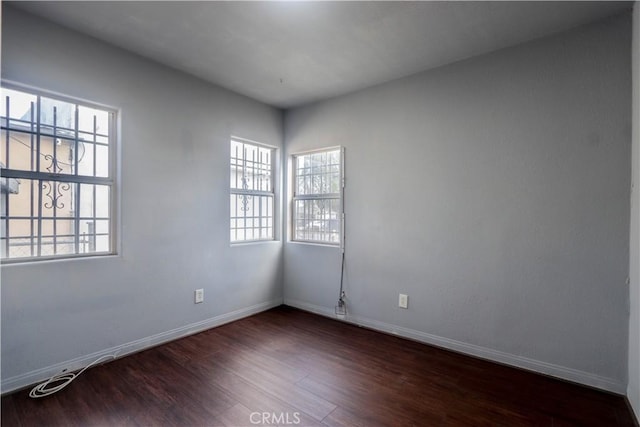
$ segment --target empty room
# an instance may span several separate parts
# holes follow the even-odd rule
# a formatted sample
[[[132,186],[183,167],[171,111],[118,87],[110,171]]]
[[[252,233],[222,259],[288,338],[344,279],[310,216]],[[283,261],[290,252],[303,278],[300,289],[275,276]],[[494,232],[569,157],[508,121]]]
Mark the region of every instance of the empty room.
[[[640,413],[640,9],[637,1],[245,2],[1,2],[0,193],[0,373],[2,426],[637,426]]]

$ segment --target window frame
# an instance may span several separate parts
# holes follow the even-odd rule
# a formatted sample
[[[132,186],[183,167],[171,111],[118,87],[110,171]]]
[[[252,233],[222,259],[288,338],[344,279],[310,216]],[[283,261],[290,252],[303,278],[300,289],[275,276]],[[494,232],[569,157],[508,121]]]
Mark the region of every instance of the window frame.
[[[292,196],[289,210],[291,219],[289,229],[291,242],[298,243],[322,246],[337,247],[344,250],[345,234],[345,224],[344,193],[346,180],[345,177],[345,147],[341,146],[330,146],[332,147],[321,148],[297,152],[291,155],[291,183],[290,187]],[[319,193],[300,195],[296,194],[297,176],[297,158],[302,156],[326,152],[326,153],[338,151],[339,155],[340,169],[339,193]],[[332,242],[324,240],[315,240],[298,238],[296,234],[296,225],[298,220],[296,214],[296,202],[303,200],[338,200],[339,204],[339,228],[339,233],[338,242]]]
[[[6,89],[25,93],[37,97],[36,110],[38,115],[41,107],[40,98],[45,97],[53,100],[75,105],[75,135],[72,139],[77,144],[80,140],[79,134],[88,132],[80,131],[77,120],[78,108],[83,107],[102,111],[108,113],[108,139],[106,143],[94,144],[107,146],[108,165],[106,177],[97,176],[94,164],[94,176],[78,174],[77,165],[74,173],[43,172],[42,170],[33,170],[15,169],[4,167],[0,168],[0,180],[19,179],[32,180],[36,182],[53,182],[80,186],[81,184],[106,186],[109,188],[108,231],[109,250],[105,251],[84,252],[41,255],[43,238],[41,229],[31,230],[31,238],[37,242],[32,244],[39,255],[20,257],[1,256],[0,263],[4,265],[61,260],[78,259],[118,255],[119,249],[118,207],[119,195],[119,131],[120,109],[111,106],[8,80],[0,80],[0,91]],[[30,132],[17,132],[31,135],[38,145],[41,138],[55,138],[55,135],[40,131],[41,121],[39,116],[35,122],[37,130]],[[31,221],[40,222],[49,219],[36,207],[37,214],[32,215]],[[11,132],[16,130],[8,125],[11,118],[3,116],[4,125],[1,130]],[[74,224],[74,245],[78,246],[81,236],[76,234],[78,227]],[[71,220],[75,222],[81,221],[80,208]],[[8,210],[5,214],[0,212],[1,219],[11,221]],[[0,243],[8,247],[10,239],[8,235]],[[94,205],[94,221],[102,220],[95,212],[97,208]],[[7,141],[3,138],[0,143],[7,151]],[[6,103],[6,96],[1,96],[0,102]],[[10,226],[6,225],[5,233]],[[96,237],[101,233],[95,232]],[[38,192],[43,191],[42,186]],[[52,164],[56,164],[56,159]]]
[[[229,233],[229,242],[231,246],[249,244],[273,242],[277,240],[277,220],[278,216],[277,207],[277,193],[276,189],[277,181],[277,159],[278,147],[233,135],[229,137],[229,171],[231,176],[233,164],[233,158],[232,147],[234,142],[255,147],[259,149],[265,149],[270,151],[270,191],[262,190],[233,188],[231,178],[229,184],[229,225],[228,229]],[[231,231],[238,230],[242,228],[232,227],[232,220],[239,220],[239,216],[233,217],[231,211],[231,199],[235,195],[248,198],[257,197],[269,197],[271,201],[271,233],[269,237],[265,238],[242,239],[232,240]],[[246,226],[241,229],[247,230]]]

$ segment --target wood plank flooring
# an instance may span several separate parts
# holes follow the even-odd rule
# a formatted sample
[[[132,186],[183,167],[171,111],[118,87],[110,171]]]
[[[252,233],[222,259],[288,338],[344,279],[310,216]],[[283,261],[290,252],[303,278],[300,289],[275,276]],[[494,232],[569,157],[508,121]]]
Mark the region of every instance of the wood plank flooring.
[[[281,307],[90,369],[60,393],[38,400],[29,399],[27,389],[2,397],[2,426],[258,426],[262,425],[305,426],[634,426],[634,420],[622,397],[477,359],[335,321],[288,307]]]

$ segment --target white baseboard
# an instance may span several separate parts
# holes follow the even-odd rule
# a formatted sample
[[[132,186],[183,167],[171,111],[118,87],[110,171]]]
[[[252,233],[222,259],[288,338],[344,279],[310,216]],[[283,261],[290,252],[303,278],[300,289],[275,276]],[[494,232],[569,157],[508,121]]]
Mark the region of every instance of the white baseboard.
[[[115,354],[118,358],[130,354],[215,327],[279,306],[284,302],[281,298],[237,310],[194,323],[117,346],[89,354],[2,380],[0,388],[2,394],[11,392],[45,380],[65,369],[69,371],[73,371],[83,368],[100,357]]]
[[[626,385],[616,380],[574,369],[503,352],[484,347],[430,334],[420,331],[358,316],[350,315],[338,318],[333,309],[312,304],[297,300],[285,298],[284,304],[307,311],[360,326],[410,339],[465,354],[547,375],[622,395],[626,395]]]

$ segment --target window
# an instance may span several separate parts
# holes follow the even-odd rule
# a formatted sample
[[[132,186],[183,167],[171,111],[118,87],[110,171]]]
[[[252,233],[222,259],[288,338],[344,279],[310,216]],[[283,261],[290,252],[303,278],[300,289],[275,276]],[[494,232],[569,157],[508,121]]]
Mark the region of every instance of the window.
[[[294,182],[293,213],[293,240],[337,245],[341,244],[342,234],[342,207],[343,169],[342,165],[343,151],[340,147],[293,156]]]
[[[1,91],[0,123],[1,127],[0,154],[0,247],[2,261],[51,258],[114,253],[114,197],[115,111],[55,96],[41,94],[33,91],[7,87],[3,85]]]
[[[231,142],[230,169],[230,239],[231,243],[266,240],[274,240],[274,194],[273,173],[274,149],[256,143],[234,138]]]

